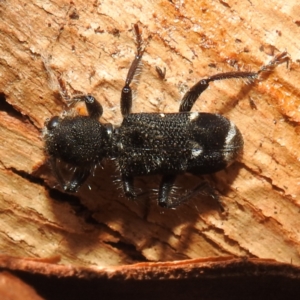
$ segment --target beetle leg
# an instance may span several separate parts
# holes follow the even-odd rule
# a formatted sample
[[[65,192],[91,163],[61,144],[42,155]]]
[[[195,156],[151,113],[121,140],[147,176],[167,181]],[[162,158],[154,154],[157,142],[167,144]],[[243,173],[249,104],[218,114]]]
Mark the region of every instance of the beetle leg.
[[[88,112],[88,113],[90,117],[98,119],[102,114],[103,113],[103,109],[101,105],[93,96],[89,95],[85,95],[81,93],[75,95],[71,97],[68,93],[66,86],[66,82],[60,77],[55,76],[48,62],[45,58],[43,58],[43,62],[52,84],[55,89],[57,89],[60,94],[61,98],[69,105],[71,105],[76,102],[81,102],[81,101],[85,102]]]
[[[132,103],[132,90],[130,86],[131,83],[138,71],[145,48],[143,47],[142,42],[141,34],[139,30],[139,28],[137,24],[134,25],[135,35],[136,33],[137,52],[133,61],[129,69],[125,82],[125,84],[122,90],[121,95],[121,112],[124,118],[124,116],[126,116],[131,113]]]
[[[132,176],[128,176],[124,175],[122,176],[123,186],[125,196],[133,200],[134,199],[136,198],[136,193],[134,191],[133,181],[133,177]]]
[[[50,161],[51,167],[54,175],[57,181],[63,190],[67,192],[73,193],[77,192],[80,187],[86,180],[90,174],[90,170],[89,169],[77,168],[74,172],[70,181],[66,182],[63,177],[57,164],[58,160],[52,157],[51,156]]]
[[[66,183],[63,187],[66,192],[74,193],[77,192],[80,187],[86,180],[89,176],[91,172],[90,169],[82,168],[77,168],[74,172],[70,181]]]
[[[180,105],[179,111],[181,112],[185,112],[190,111],[194,104],[198,98],[208,87],[210,82],[214,81],[227,79],[232,78],[240,78],[255,79],[257,75],[257,73],[247,72],[229,72],[227,73],[223,73],[217,74],[207,78],[203,79],[198,82],[188,90],[182,99]]]
[[[168,198],[169,195],[173,185],[175,179],[175,175],[165,175],[162,180],[160,187],[159,194],[159,205],[163,207],[170,208],[174,208],[186,202],[191,198],[199,194],[200,193],[211,196],[211,197],[217,201],[221,212],[225,211],[222,201],[219,196],[215,189],[207,182],[206,181],[202,181],[201,183],[184,195],[183,196],[171,201]]]
[[[63,189],[64,189],[65,183],[65,182],[60,171],[58,166],[57,165],[57,159],[53,157],[50,157],[49,161],[51,166],[52,171],[54,176],[61,187]]]
[[[93,96],[89,95],[77,95],[79,96],[74,96],[71,100],[71,102],[77,102],[84,101],[89,115],[92,119],[93,118],[97,119],[101,117],[103,113],[103,108],[102,106]]]
[[[278,64],[289,61],[289,57],[287,52],[283,52],[276,55],[268,64],[264,65],[256,72],[244,72],[238,71],[222,73],[217,74],[201,80],[189,89],[182,98],[179,110],[181,112],[189,112],[198,98],[208,87],[210,82],[234,78],[238,79],[240,78],[244,78],[250,81],[255,81],[253,80],[258,79],[261,74],[272,71]]]
[[[180,199],[177,205],[181,204],[181,203],[185,202],[196,195],[200,193],[204,194],[202,195],[207,195],[217,201],[219,207],[221,212],[225,212],[224,206],[222,201],[217,192],[215,188],[210,185],[207,181],[203,181],[185,195]]]
[[[170,208],[174,207],[172,202],[170,201],[169,196],[175,180],[176,179],[176,175],[163,175],[160,185],[159,190],[158,198],[158,202],[161,207],[165,207]]]

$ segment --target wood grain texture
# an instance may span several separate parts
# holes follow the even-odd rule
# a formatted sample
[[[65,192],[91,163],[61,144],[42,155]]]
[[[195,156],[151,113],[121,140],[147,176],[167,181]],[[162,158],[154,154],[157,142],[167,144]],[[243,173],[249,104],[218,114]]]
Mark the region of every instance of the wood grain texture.
[[[300,80],[299,5],[297,1],[204,1],[79,1],[38,1],[0,0],[0,109],[0,163],[0,246],[4,254],[38,257],[60,255],[62,263],[105,266],[125,264],[140,261],[159,261],[227,255],[272,258],[282,262],[300,263],[300,166],[299,127],[300,115],[299,84]],[[218,189],[228,212],[227,217],[220,214],[214,201],[200,196],[174,210],[161,209],[157,206],[154,195],[136,202],[123,198],[117,173],[112,163],[105,163],[105,169],[99,168],[77,195],[65,195],[54,188],[55,182],[46,163],[41,136],[41,130],[46,119],[61,112],[66,106],[52,86],[43,62],[46,60],[56,76],[60,76],[67,82],[70,93],[79,91],[92,94],[105,106],[102,121],[120,125],[121,119],[119,107],[120,92],[135,50],[132,26],[136,21],[143,30],[143,36],[148,43],[143,60],[144,66],[137,89],[134,105],[134,112],[177,112],[181,98],[185,91],[201,78],[224,71],[241,70],[255,70],[272,59],[274,53],[287,50],[292,60],[288,69],[282,64],[262,81],[249,85],[239,81],[226,81],[212,84],[192,110],[221,113],[235,122],[244,136],[245,148],[241,159],[225,170],[209,178]],[[155,176],[138,179],[136,184],[143,189],[154,189],[159,181]],[[186,176],[178,179],[179,193],[197,184],[197,178]],[[166,81],[159,79],[154,66],[167,68]],[[251,109],[250,98],[258,109]]]

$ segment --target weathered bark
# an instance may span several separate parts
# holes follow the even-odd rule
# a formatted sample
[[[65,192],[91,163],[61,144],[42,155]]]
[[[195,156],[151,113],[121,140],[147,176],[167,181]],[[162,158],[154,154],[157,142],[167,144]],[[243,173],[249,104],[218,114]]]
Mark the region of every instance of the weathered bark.
[[[3,254],[37,257],[60,255],[62,263],[103,266],[118,265],[140,261],[158,261],[228,255],[270,258],[283,262],[300,263],[299,207],[300,203],[299,90],[300,75],[299,58],[299,19],[300,7],[296,1],[195,1],[71,1],[34,1],[9,0],[0,2],[0,83],[1,103],[0,122],[1,126],[0,161],[0,243]],[[104,106],[103,122],[121,123],[119,105],[120,92],[135,50],[132,24],[139,22],[145,40],[150,37],[143,60],[144,65],[134,104],[134,112],[177,112],[182,94],[199,79],[224,71],[257,69],[279,51],[287,50],[292,60],[288,69],[283,65],[278,66],[264,81],[249,85],[239,81],[226,81],[213,84],[198,101],[193,110],[221,113],[235,122],[244,136],[245,146],[243,157],[227,169],[209,178],[219,191],[228,212],[226,217],[220,214],[216,203],[209,198],[198,197],[174,210],[159,209],[154,198],[134,202],[124,199],[112,164],[106,163],[104,169],[98,168],[94,177],[73,197],[53,189],[55,182],[46,163],[40,131],[46,119],[65,110],[65,105],[51,85],[42,60],[47,60],[54,73],[66,80],[70,92],[92,93]],[[148,177],[136,181],[144,189],[157,188],[158,178]],[[197,184],[197,178],[181,177],[176,185],[185,187]],[[162,81],[156,74],[155,66],[167,68],[166,80]],[[250,108],[252,99],[258,109]]]
[[[168,262],[148,262],[122,266],[98,267],[86,267],[54,265],[40,261],[33,261],[2,256],[0,256],[0,268],[9,268],[10,272],[33,286],[38,294],[46,299],[97,299],[101,298],[108,299],[118,299],[129,298],[133,300],[147,299],[225,299],[298,299],[300,291],[300,267],[289,264],[285,264],[270,260],[254,259],[234,259],[226,257],[211,259],[198,259]],[[36,299],[33,292],[25,284],[21,285],[18,279],[3,271],[0,275],[0,296],[2,300],[10,293],[12,300],[27,299],[24,294],[31,292],[31,299]],[[4,278],[11,285],[15,283],[14,290],[7,292],[1,284]],[[21,294],[23,298],[17,296]]]
[[[0,293],[1,299],[20,300],[41,300],[45,299],[37,295],[37,293],[29,286],[23,282],[18,278],[7,272],[1,272],[0,275]]]

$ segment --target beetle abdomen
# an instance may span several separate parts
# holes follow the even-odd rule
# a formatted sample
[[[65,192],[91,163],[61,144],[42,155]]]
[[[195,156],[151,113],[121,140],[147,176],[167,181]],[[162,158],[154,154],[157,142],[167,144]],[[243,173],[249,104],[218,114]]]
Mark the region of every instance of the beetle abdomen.
[[[159,114],[147,113],[131,114],[125,117],[119,130],[115,144],[117,148],[118,158],[118,163],[122,173],[128,175],[142,175],[159,173],[161,174],[189,172],[196,174],[206,174],[215,172],[222,169],[232,162],[242,150],[243,144],[242,136],[236,126],[226,118],[220,115],[207,113],[187,112],[180,113]]]

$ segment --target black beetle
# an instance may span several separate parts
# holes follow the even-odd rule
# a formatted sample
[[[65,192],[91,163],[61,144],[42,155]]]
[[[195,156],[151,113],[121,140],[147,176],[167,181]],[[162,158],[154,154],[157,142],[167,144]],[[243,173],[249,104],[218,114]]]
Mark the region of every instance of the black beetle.
[[[225,168],[235,160],[242,151],[243,147],[243,139],[239,130],[231,121],[219,114],[190,111],[198,97],[206,90],[210,82],[234,78],[242,78],[252,81],[258,78],[261,73],[270,70],[278,64],[287,59],[287,53],[283,52],[274,57],[269,64],[262,67],[256,72],[245,72],[237,71],[217,74],[198,81],[194,86],[187,91],[181,102],[178,113],[132,113],[132,90],[130,86],[138,68],[145,49],[138,26],[134,25],[137,41],[137,53],[128,72],[124,87],[121,93],[121,110],[123,117],[122,124],[118,127],[108,124],[104,124],[98,121],[103,112],[101,104],[91,95],[75,96],[72,101],[85,101],[89,116],[54,116],[47,122],[44,130],[45,150],[49,157],[55,177],[63,189],[68,192],[76,192],[89,176],[93,167],[106,158],[114,159],[121,175],[125,195],[132,199],[136,198],[133,182],[135,176],[158,174],[162,175],[158,196],[158,202],[161,207],[175,207],[200,191],[206,189],[219,203],[222,209],[221,202],[215,190],[204,181],[184,195],[173,201],[169,197],[177,174],[188,172],[197,175],[214,173]],[[61,172],[58,161],[62,161],[76,168],[70,179],[66,180]]]

